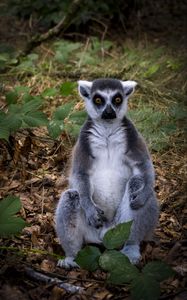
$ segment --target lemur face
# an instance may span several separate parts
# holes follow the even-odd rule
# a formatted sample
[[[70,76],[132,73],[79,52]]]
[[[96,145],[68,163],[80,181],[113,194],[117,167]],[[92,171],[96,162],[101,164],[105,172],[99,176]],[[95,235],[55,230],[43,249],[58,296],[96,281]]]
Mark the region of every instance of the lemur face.
[[[79,87],[79,92],[81,96],[85,101],[87,111],[89,116],[93,119],[102,119],[107,121],[117,119],[122,119],[126,113],[127,109],[127,100],[131,93],[132,94],[136,85],[136,81],[122,81],[115,79],[97,79],[92,82],[88,81],[78,81]]]

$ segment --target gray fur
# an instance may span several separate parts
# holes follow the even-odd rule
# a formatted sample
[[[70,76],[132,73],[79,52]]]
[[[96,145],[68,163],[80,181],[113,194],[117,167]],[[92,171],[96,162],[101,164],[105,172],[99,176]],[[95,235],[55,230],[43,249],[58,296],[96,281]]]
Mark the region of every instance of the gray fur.
[[[87,111],[89,116],[82,128],[77,142],[75,147],[69,181],[70,189],[64,192],[61,197],[56,210],[56,231],[66,255],[66,259],[59,262],[59,265],[67,268],[77,266],[73,259],[84,243],[102,243],[102,239],[106,231],[117,224],[131,220],[133,220],[130,236],[128,240],[121,251],[128,256],[132,263],[137,263],[140,258],[139,244],[144,239],[150,237],[156,225],[158,217],[158,206],[154,191],[154,171],[150,156],[142,136],[138,133],[132,122],[125,116],[127,108],[127,101],[129,96],[134,90],[136,83],[132,81],[122,81],[111,79],[98,79],[93,82],[79,81],[79,90],[80,94],[85,101]],[[102,98],[102,103],[98,107],[94,103],[94,96]],[[115,101],[115,97],[122,97],[122,103],[118,106]],[[115,112],[116,117],[106,110],[109,108]]]

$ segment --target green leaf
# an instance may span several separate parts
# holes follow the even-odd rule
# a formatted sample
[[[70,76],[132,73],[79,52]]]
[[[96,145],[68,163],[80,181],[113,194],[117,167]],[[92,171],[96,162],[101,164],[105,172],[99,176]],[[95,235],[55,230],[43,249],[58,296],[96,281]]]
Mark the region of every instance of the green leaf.
[[[14,196],[7,196],[7,197],[0,201],[0,236],[6,236],[20,232],[24,227],[26,223],[25,222],[23,219],[13,216],[20,210],[21,206],[21,203],[19,198]]]
[[[55,57],[54,55],[54,60],[56,60],[63,63],[67,63],[69,59],[71,56],[72,52],[81,47],[83,45],[80,43],[75,43],[67,41],[61,40],[54,43],[54,44],[56,52]]]
[[[26,226],[26,222],[22,219],[19,217],[14,217],[10,218],[5,219],[0,220],[0,236],[7,236],[16,234],[21,232],[22,229]]]
[[[104,246],[108,249],[111,249],[120,248],[128,238],[130,233],[131,226],[133,221],[129,221],[129,222],[118,224],[116,227],[109,230],[108,230],[104,236],[103,241]]]
[[[4,211],[6,214],[6,216],[10,216],[18,212],[21,208],[21,203],[19,197],[8,195],[10,196],[5,197],[4,199],[0,201],[0,218],[1,220],[4,216]]]
[[[139,276],[139,272],[137,268],[133,265],[131,264],[129,260],[125,255],[118,251],[114,250],[108,250],[110,251],[106,251],[100,256],[99,263],[100,267],[106,271],[110,272],[108,279],[109,282],[115,284],[130,283],[135,277]]]
[[[22,97],[22,102],[26,103],[32,101],[30,100],[35,100],[33,99],[34,97],[27,92],[23,94]]]
[[[52,120],[59,120],[63,121],[66,117],[67,118],[73,106],[73,102],[69,102],[71,103],[67,103],[57,108],[55,112],[53,114]]]
[[[3,125],[7,127],[10,131],[14,132],[19,129],[20,129],[22,124],[22,120],[21,113],[19,112],[19,107],[17,107],[17,109],[18,111],[12,112],[11,113],[7,113],[6,120],[5,118],[4,123]],[[14,105],[16,106],[18,105]],[[15,108],[16,111],[16,107]]]
[[[48,125],[48,132],[51,138],[52,137],[54,139],[58,138],[64,129],[64,125],[62,120],[51,120]]]
[[[144,74],[145,77],[149,77],[153,75],[158,71],[160,66],[157,64],[155,64],[149,67],[149,68]]]
[[[40,108],[43,103],[42,104],[42,99],[37,97],[37,98],[35,97],[34,99],[25,103],[22,107],[22,111],[23,113],[27,113],[32,112]]]
[[[76,123],[78,125],[82,125],[84,122],[87,116],[87,113],[84,111],[76,111],[72,113],[71,112],[69,119],[70,121]]]
[[[71,135],[71,136],[76,138],[76,136],[77,138],[80,132],[80,125],[73,124],[67,123],[69,124],[65,124],[64,128],[67,133]]]
[[[76,83],[74,82],[66,82],[62,84],[60,88],[60,92],[62,96],[68,96],[72,94],[74,89],[75,89],[76,85]]]
[[[29,89],[30,91],[29,87],[25,86],[15,86],[14,90],[20,95],[21,94],[29,93]]]
[[[165,262],[159,261],[149,262],[143,269],[142,272],[146,275],[150,277],[152,277],[160,282],[166,279],[167,279],[175,274],[174,270],[167,264]]]
[[[5,94],[7,104],[15,104],[17,101],[18,97],[18,93],[15,91],[11,91]]]
[[[9,135],[10,135],[10,131],[8,127],[4,124],[0,124],[0,139],[4,139],[8,141]]]
[[[85,248],[79,251],[75,260],[78,265],[83,268],[90,271],[94,271],[99,268],[99,263],[98,265],[99,258],[101,254],[100,250],[96,247],[92,246],[86,246]]]
[[[28,114],[23,116],[23,120],[25,123],[31,127],[35,127],[48,125],[48,120],[45,114],[41,111],[34,111],[36,112],[31,112]]]
[[[35,53],[30,53],[32,54],[27,55],[27,59],[32,61],[36,61],[38,59],[39,55]]]
[[[57,95],[58,94],[58,90],[55,88],[48,88],[44,90],[41,95],[44,97],[52,97]]]
[[[6,114],[2,111],[0,111],[0,139],[3,139],[8,140],[10,133],[9,127],[7,125],[6,118]]]
[[[144,274],[140,274],[138,277],[134,278],[133,282],[132,280],[131,291],[131,295],[133,300],[155,300],[159,299],[160,293],[160,286],[158,282],[155,279]]]

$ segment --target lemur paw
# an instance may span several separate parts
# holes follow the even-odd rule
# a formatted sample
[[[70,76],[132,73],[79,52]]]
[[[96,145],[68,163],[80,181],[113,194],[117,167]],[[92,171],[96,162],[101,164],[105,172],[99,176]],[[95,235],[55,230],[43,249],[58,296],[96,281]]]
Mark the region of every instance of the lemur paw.
[[[135,195],[137,196],[131,195],[130,198],[130,207],[135,210],[138,209],[143,206],[145,202],[144,195],[140,195],[142,194],[138,195]]]
[[[122,253],[127,256],[132,264],[138,264],[141,258],[140,249],[139,250],[139,245],[127,245],[121,250],[121,254]]]
[[[87,220],[89,225],[94,227],[97,228],[103,227],[102,226],[104,221],[105,223],[106,219],[104,215],[104,211],[99,208],[95,205],[93,206],[91,206],[87,212]]]
[[[74,257],[65,257],[67,258],[58,260],[57,266],[63,268],[67,269],[76,268],[80,268],[78,264],[74,261]]]
[[[77,190],[73,189],[69,189],[65,191],[64,194],[64,195],[68,197],[68,198],[73,200],[78,198],[79,200],[79,194]]]

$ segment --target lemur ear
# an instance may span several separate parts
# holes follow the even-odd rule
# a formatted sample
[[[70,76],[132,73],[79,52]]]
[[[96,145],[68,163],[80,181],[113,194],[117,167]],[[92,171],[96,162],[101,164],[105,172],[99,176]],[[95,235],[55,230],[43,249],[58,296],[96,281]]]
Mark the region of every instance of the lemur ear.
[[[124,91],[124,92],[126,96],[130,96],[134,91],[137,84],[138,83],[134,81],[130,81],[130,80],[128,81],[121,81]]]
[[[90,95],[92,84],[92,82],[88,81],[79,80],[78,83],[78,89],[80,96],[84,99],[88,99]]]

